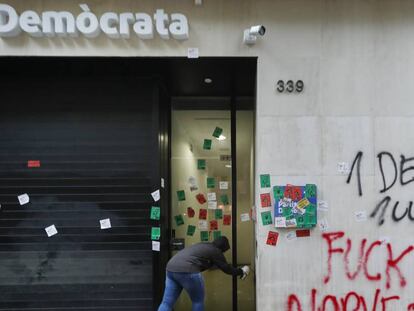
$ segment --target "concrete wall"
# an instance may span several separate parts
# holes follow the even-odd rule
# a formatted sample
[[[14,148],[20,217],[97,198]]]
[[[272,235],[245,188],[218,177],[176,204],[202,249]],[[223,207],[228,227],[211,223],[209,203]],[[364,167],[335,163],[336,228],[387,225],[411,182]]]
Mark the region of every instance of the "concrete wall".
[[[257,233],[258,250],[257,267],[257,310],[287,310],[290,296],[294,311],[301,300],[303,310],[311,310],[311,290],[316,289],[316,305],[321,306],[326,295],[326,310],[345,310],[340,299],[352,291],[365,298],[368,309],[377,301],[377,311],[381,308],[381,302],[386,304],[385,310],[406,310],[413,301],[414,283],[414,254],[409,247],[413,242],[414,225],[406,216],[400,221],[393,221],[392,214],[395,202],[400,202],[396,209],[396,216],[402,216],[412,200],[413,184],[401,185],[399,172],[396,184],[386,192],[380,193],[383,185],[379,162],[381,158],[387,185],[393,181],[394,171],[389,154],[377,155],[382,152],[389,152],[395,160],[399,171],[401,154],[410,159],[414,154],[414,97],[412,84],[414,80],[414,2],[407,0],[370,1],[252,0],[204,0],[203,6],[197,8],[191,0],[171,1],[87,1],[93,11],[99,13],[106,11],[142,11],[151,13],[161,6],[169,12],[178,11],[188,15],[190,26],[190,39],[185,42],[155,40],[143,42],[137,39],[125,40],[110,40],[103,36],[96,39],[34,39],[23,35],[15,39],[0,40],[0,55],[13,55],[186,56],[187,47],[199,47],[201,56],[258,56],[258,79],[256,139],[256,198],[262,190],[258,186],[258,174],[270,172],[273,184],[302,184],[310,182],[318,184],[318,198],[328,202],[330,210],[319,214],[329,222],[329,232],[343,232],[345,237],[329,236],[323,239],[318,229],[313,229],[311,237],[287,241],[283,230],[279,230],[281,236],[277,247],[266,246],[265,239],[271,227],[258,224]],[[19,10],[32,8],[39,11],[47,9],[79,11],[76,1],[25,1],[7,1]],[[338,162],[352,163],[359,150],[362,154],[360,175],[363,195],[358,194],[356,167],[350,184],[345,183],[347,176],[337,171]],[[257,23],[267,26],[266,37],[251,48],[241,44],[243,28]],[[302,79],[306,87],[302,94],[277,94],[275,84],[278,79]],[[328,237],[339,237],[332,244],[334,248],[347,249],[346,237],[352,245],[348,260],[344,259],[344,253],[332,253],[332,271],[330,279],[324,284],[324,278],[328,273],[329,254],[327,241]],[[384,221],[381,225],[377,216],[369,217],[376,205],[388,194],[391,200],[384,214]],[[348,261],[350,272],[356,271],[361,247],[362,256],[359,274],[346,276],[345,269]],[[364,222],[356,222],[354,212],[365,210],[369,218]],[[389,245],[377,246],[374,242],[384,236],[389,238]],[[349,296],[348,311],[355,305],[355,295]],[[408,170],[403,177],[403,182],[412,179],[413,173]],[[408,253],[395,265],[393,260],[399,257],[405,249]],[[394,295],[400,300],[381,300]],[[387,290],[387,270],[390,283]],[[336,298],[339,306],[334,308]],[[367,257],[367,248],[372,250]]]

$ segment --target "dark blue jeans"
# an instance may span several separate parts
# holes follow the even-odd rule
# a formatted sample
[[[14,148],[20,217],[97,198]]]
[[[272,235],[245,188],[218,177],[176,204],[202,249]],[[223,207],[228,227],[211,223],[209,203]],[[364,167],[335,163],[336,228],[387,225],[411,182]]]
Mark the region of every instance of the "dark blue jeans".
[[[162,303],[159,307],[158,311],[170,311],[173,307],[181,292],[183,288],[186,290],[189,295],[192,302],[192,311],[204,311],[204,281],[201,273],[185,273],[171,272],[167,271],[166,280],[166,285]]]

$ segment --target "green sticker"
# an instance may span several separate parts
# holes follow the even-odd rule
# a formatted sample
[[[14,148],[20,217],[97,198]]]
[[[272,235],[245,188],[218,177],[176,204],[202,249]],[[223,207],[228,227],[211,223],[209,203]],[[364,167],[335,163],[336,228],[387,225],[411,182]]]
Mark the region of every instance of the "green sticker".
[[[200,237],[201,241],[205,242],[209,240],[209,232],[207,231],[200,231]]]
[[[226,194],[224,194],[220,196],[221,201],[224,205],[228,205],[229,203],[228,195]]]
[[[210,150],[212,145],[212,140],[210,139],[204,139],[203,148],[203,149],[208,150]]]
[[[223,210],[221,209],[215,209],[215,219],[222,219],[223,217]]]
[[[269,211],[265,211],[267,212],[262,212],[261,215],[263,225],[267,225],[272,224],[272,219],[271,212]]]
[[[268,174],[262,174],[264,175],[260,175],[260,180],[261,188],[269,188],[271,187],[270,180],[270,175]]]
[[[279,200],[283,198],[284,196],[284,192],[282,188],[283,187],[278,186],[274,186],[273,188],[273,192],[275,200]]]
[[[317,191],[316,185],[314,184],[306,184],[305,187],[305,194],[306,198],[309,198],[316,197]]]
[[[174,216],[175,221],[177,226],[183,225],[184,224],[184,220],[182,215],[181,214],[179,215]]]
[[[193,236],[195,232],[196,228],[194,225],[188,225],[187,230],[187,236]]]
[[[152,227],[151,230],[151,239],[154,240],[159,240],[160,238],[161,230],[160,232],[160,227]]]
[[[152,206],[151,208],[150,215],[150,219],[153,220],[159,220],[160,218],[160,207],[158,207]]]
[[[219,127],[216,127],[212,135],[214,137],[219,138],[223,131],[223,129]]]
[[[204,159],[198,159],[197,162],[197,168],[200,170],[205,170],[206,166],[206,160]]]
[[[215,178],[213,177],[207,177],[207,188],[215,188]]]
[[[213,236],[214,240],[220,237],[221,237],[221,231],[213,231]]]
[[[185,192],[184,190],[181,190],[177,191],[178,202],[179,201],[184,201],[186,199],[185,196]]]

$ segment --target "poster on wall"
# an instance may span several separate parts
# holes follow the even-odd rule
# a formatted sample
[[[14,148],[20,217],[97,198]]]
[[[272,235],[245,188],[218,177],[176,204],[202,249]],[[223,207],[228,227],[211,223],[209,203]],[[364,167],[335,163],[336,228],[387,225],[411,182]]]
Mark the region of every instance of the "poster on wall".
[[[316,226],[317,222],[317,188],[315,184],[307,184],[304,186],[297,186],[293,185],[277,186],[272,187],[275,200],[274,208],[275,222],[275,227],[282,228],[311,228]]]

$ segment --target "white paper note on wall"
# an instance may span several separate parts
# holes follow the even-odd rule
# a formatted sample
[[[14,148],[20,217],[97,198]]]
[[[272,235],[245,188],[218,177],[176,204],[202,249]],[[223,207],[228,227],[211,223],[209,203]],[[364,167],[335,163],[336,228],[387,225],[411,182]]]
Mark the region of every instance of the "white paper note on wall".
[[[199,49],[194,47],[192,48],[188,48],[188,52],[187,54],[188,58],[199,58]]]
[[[249,213],[244,213],[240,215],[241,221],[244,222],[250,221],[250,217]]]
[[[160,242],[158,241],[152,241],[152,250],[154,251],[158,251],[159,253],[160,249]]]
[[[157,190],[151,193],[151,194],[153,198],[154,201],[156,202],[160,200],[160,192],[161,191]]]
[[[30,202],[30,199],[27,193],[23,194],[18,196],[18,200],[20,204],[20,205],[24,205]]]
[[[363,211],[359,211],[355,212],[355,220],[358,222],[365,222],[367,219],[366,211],[362,210]]]
[[[100,220],[100,226],[102,230],[111,228],[111,223],[109,217],[108,219],[104,219]]]
[[[228,188],[228,182],[226,181],[220,181],[219,184],[219,189],[223,190],[227,190]]]
[[[318,208],[317,206],[318,211],[322,211],[325,212],[329,210],[329,207],[327,202],[322,200],[320,201],[318,201]]]
[[[328,230],[329,229],[329,225],[327,220],[328,219],[324,218],[320,220],[318,224],[320,231],[324,232]]]
[[[208,222],[205,220],[199,220],[198,225],[199,230],[203,231],[208,230]]]
[[[209,192],[211,193],[207,193],[208,201],[216,201],[216,193],[214,192]]]
[[[45,228],[45,230],[47,234],[48,238],[49,237],[56,235],[58,232],[55,226],[56,225],[52,225],[50,226]]]
[[[285,238],[289,241],[293,241],[297,239],[296,232],[294,231],[292,231],[288,233],[285,236]]]
[[[217,209],[217,201],[208,201],[208,209]]]

